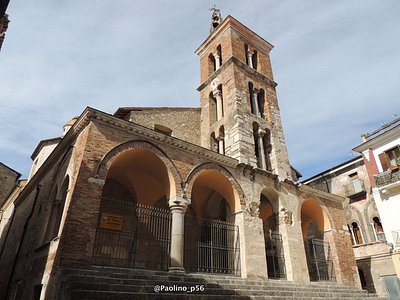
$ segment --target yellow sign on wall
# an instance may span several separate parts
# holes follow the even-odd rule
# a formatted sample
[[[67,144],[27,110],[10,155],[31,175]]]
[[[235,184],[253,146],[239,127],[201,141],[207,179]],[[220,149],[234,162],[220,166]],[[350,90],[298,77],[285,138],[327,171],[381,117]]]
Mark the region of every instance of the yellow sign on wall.
[[[99,227],[102,228],[114,230],[122,231],[123,227],[123,216],[112,214],[106,212],[102,212],[101,215],[100,223]]]

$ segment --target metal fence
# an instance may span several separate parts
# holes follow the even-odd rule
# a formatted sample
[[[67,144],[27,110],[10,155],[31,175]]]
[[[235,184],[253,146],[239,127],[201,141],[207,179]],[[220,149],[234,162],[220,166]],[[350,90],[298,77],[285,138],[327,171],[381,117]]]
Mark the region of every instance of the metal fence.
[[[240,258],[239,235],[239,227],[231,223],[214,219],[202,219],[198,218],[186,213],[185,220],[185,269],[193,272],[216,273],[240,275]]]
[[[285,261],[284,256],[282,241],[282,237],[280,233],[270,231],[265,234],[265,246],[267,263],[268,277],[278,279],[286,279]]]
[[[329,243],[316,239],[309,239],[304,241],[308,266],[310,279],[312,281],[335,281],[335,276]]]
[[[132,204],[129,208],[130,231],[121,231],[99,228],[97,229],[93,255],[93,263],[100,265],[161,270],[167,270],[169,266],[171,226],[171,214],[169,210],[150,207],[139,204]]]

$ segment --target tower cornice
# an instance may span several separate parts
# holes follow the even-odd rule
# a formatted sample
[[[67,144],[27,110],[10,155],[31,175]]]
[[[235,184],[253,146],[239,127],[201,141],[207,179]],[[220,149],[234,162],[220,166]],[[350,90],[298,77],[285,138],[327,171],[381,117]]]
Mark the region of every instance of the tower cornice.
[[[269,53],[273,48],[274,46],[243,24],[231,16],[229,14],[223,21],[206,39],[196,50],[195,53],[198,55],[202,55],[213,43],[215,39],[219,36],[226,30],[230,28],[239,34],[247,40],[251,41],[255,45],[261,49]]]
[[[214,79],[218,77],[219,74],[232,64],[233,64],[240,68],[244,69],[251,74],[255,76],[261,81],[265,83],[274,88],[277,86],[277,83],[255,70],[249,67],[249,66],[242,62],[238,59],[232,56],[223,65],[216,71],[207,78],[197,89],[197,91],[200,91],[210,84]]]

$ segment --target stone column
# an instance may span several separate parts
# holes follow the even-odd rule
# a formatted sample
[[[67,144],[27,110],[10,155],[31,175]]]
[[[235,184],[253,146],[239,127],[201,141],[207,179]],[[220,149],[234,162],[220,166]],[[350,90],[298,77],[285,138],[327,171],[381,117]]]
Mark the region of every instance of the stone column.
[[[217,111],[217,121],[221,120],[223,116],[222,98],[222,92],[219,90],[215,90],[214,92],[213,90],[213,95],[216,99]]]
[[[170,264],[169,271],[176,272],[185,272],[184,265],[184,218],[187,207],[186,201],[182,198],[177,197],[170,205],[170,209],[172,213],[171,239],[170,260]]]
[[[254,52],[250,50],[247,51],[248,65],[252,68],[253,68],[253,64],[252,59]]]
[[[239,225],[241,250],[240,254],[242,263],[241,266],[242,277],[249,278],[267,278],[267,268],[264,236],[263,231],[263,222],[258,216],[257,210],[251,208],[257,207],[258,203],[254,202],[242,212],[236,214],[237,221],[236,224]]]
[[[254,114],[258,116],[259,116],[259,111],[258,100],[258,96],[259,90],[255,88],[253,88],[252,98],[252,102],[254,110]]]
[[[220,61],[220,56],[218,52],[217,51],[214,55],[216,65],[216,69],[217,71],[220,67],[221,66]]]
[[[294,214],[292,210],[296,207],[295,202],[298,198],[295,196],[289,195],[289,197],[283,199],[282,205],[286,206],[285,202],[290,203],[290,207],[286,208],[285,207],[281,208],[277,214],[277,221],[279,228],[279,233],[282,234],[285,263],[287,276],[287,280],[303,284],[306,284],[310,282],[309,274],[306,255],[300,222],[293,220]],[[295,222],[295,226],[292,225]]]
[[[265,131],[260,128],[259,127],[258,134],[259,154],[260,155],[261,169],[266,170],[266,158],[264,148],[264,143],[263,138],[266,133]]]

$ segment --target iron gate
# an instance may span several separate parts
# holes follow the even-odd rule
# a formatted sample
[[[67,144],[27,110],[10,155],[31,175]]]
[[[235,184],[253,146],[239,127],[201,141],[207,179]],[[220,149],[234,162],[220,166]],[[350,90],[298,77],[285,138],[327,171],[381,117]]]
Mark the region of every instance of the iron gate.
[[[169,210],[162,209],[138,204],[133,204],[128,208],[131,225],[132,231],[119,231],[101,228],[97,229],[93,255],[93,263],[100,265],[161,270],[167,270],[169,266],[170,250],[171,220],[171,214]]]
[[[329,243],[321,240],[315,239],[309,239],[305,241],[305,247],[307,260],[310,279],[312,281],[335,281],[335,277],[332,258]]]
[[[197,218],[190,214],[186,214],[185,219],[185,266],[186,270],[194,272],[216,273],[240,275],[240,259],[239,236],[239,227],[231,223],[215,219],[203,219]]]
[[[270,231],[265,234],[265,245],[267,264],[268,278],[275,278],[277,279],[286,278],[285,266],[285,262],[283,249],[282,242],[282,237],[280,233]]]

